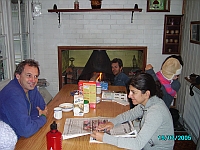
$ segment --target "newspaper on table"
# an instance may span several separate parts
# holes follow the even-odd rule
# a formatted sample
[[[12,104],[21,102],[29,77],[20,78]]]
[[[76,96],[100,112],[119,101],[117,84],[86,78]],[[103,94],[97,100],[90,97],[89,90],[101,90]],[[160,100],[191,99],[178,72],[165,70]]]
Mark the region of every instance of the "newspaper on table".
[[[111,118],[103,117],[97,117],[93,118],[67,118],[65,122],[64,129],[62,136],[63,136],[63,140],[77,137],[81,136],[88,135],[97,129],[96,128],[96,127],[109,121]],[[134,128],[132,122],[129,121],[114,127],[114,128],[109,131],[105,131],[105,133],[115,136],[119,137],[136,137],[137,133],[137,132]],[[98,141],[97,141],[91,137],[90,138],[90,142],[100,142]]]
[[[123,106],[129,105],[129,103],[127,99],[127,94],[124,92],[118,92],[106,91],[102,91],[102,101],[111,101],[116,102],[122,105],[125,105]]]
[[[106,133],[110,135],[112,135],[116,137],[120,137],[133,138],[137,136],[137,131],[135,130],[131,121],[127,121],[129,122],[126,122],[117,126],[116,126],[112,129],[109,131],[104,131],[104,133]],[[88,142],[93,143],[102,143],[104,142],[97,141],[97,140],[90,136],[90,141]]]

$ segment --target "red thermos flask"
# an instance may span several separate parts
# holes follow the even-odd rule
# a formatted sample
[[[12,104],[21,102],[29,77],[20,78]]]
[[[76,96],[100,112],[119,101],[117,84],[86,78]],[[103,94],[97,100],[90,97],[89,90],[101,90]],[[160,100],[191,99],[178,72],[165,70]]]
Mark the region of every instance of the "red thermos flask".
[[[47,150],[62,150],[62,133],[57,130],[57,125],[55,121],[50,125],[50,129],[52,129],[46,134],[47,144]]]

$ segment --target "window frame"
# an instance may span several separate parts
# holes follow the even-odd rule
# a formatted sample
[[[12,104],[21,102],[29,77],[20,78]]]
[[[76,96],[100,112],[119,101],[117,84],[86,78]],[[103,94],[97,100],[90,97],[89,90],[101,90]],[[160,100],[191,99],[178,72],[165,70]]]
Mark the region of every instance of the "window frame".
[[[0,36],[4,36],[5,38],[5,56],[2,58],[0,59],[4,59],[6,64],[5,70],[6,70],[5,74],[7,75],[7,78],[2,80],[0,80],[0,89],[1,91],[1,86],[4,85],[14,78],[14,72],[17,64],[16,64],[15,60],[14,41],[14,36],[16,36],[16,34],[13,34],[12,17],[11,0],[0,0],[0,20],[1,20],[0,24],[0,28],[2,32],[2,34],[0,31]],[[31,58],[32,57],[31,46],[30,26],[32,17],[30,16],[31,12],[30,8],[30,4],[29,0],[24,0],[26,9],[25,15],[26,17],[25,22],[26,20],[26,25],[28,32],[28,36],[26,43],[27,44],[28,42],[28,54],[27,58]],[[21,48],[22,46],[21,55],[22,60],[24,60],[23,49],[23,44],[21,39],[20,44]],[[21,0],[18,0],[18,5],[20,5]],[[20,32],[20,34],[25,34],[21,32]]]

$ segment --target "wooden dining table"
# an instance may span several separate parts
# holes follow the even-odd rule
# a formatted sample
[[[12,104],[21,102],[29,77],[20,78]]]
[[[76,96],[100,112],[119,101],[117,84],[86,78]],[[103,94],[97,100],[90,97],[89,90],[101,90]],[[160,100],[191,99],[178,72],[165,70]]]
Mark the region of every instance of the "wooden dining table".
[[[47,106],[48,108],[47,122],[46,123],[39,131],[30,137],[28,138],[21,137],[17,142],[15,150],[46,150],[47,148],[46,139],[46,135],[50,130],[50,124],[52,124],[54,120],[55,121],[56,121],[58,129],[61,133],[62,133],[64,129],[64,125],[67,118],[80,118],[101,117],[114,117],[121,113],[126,111],[129,109],[129,105],[125,106],[117,103],[116,102],[102,101],[101,102],[97,104],[95,109],[90,108],[90,109],[89,113],[83,115],[85,116],[77,117],[73,116],[73,111],[67,112],[63,112],[62,115],[62,119],[58,120],[54,119],[53,114],[54,113],[53,109],[58,106],[62,103],[73,103],[73,97],[70,93],[74,91],[74,90],[78,90],[78,85],[74,84],[67,84],[62,87],[62,88],[57,94],[50,102]],[[63,140],[62,141],[62,149],[65,150],[114,150],[121,149],[115,146],[103,143],[89,143],[89,141],[90,135],[86,135],[84,136],[79,137]],[[126,88],[123,86],[110,86],[109,84],[108,90],[117,92],[121,91],[125,91],[126,93]]]

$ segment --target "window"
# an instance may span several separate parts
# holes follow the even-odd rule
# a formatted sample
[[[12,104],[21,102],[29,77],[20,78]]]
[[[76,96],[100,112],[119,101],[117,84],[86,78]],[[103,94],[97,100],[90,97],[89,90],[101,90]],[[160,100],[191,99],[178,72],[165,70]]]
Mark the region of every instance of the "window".
[[[0,82],[3,80],[8,79],[7,72],[7,63],[6,50],[5,41],[6,37],[7,36],[3,35],[2,31],[3,33],[3,18],[2,20],[3,16],[1,7],[2,5],[0,2]]]
[[[13,78],[13,74],[17,64],[23,60],[31,57],[29,34],[30,32],[29,24],[30,26],[29,15],[29,10],[30,12],[29,5],[29,0],[0,0],[0,82],[3,81],[7,79],[11,79]]]
[[[0,38],[0,81],[4,80],[8,78],[7,73],[6,67],[7,69],[6,63],[7,57],[6,59],[5,50],[6,52],[5,47],[5,36],[1,35]]]
[[[13,40],[15,56],[15,64],[17,64],[23,60],[29,58],[30,58],[30,53],[29,34],[29,24],[28,7],[28,1],[24,0],[11,0],[12,22]]]

